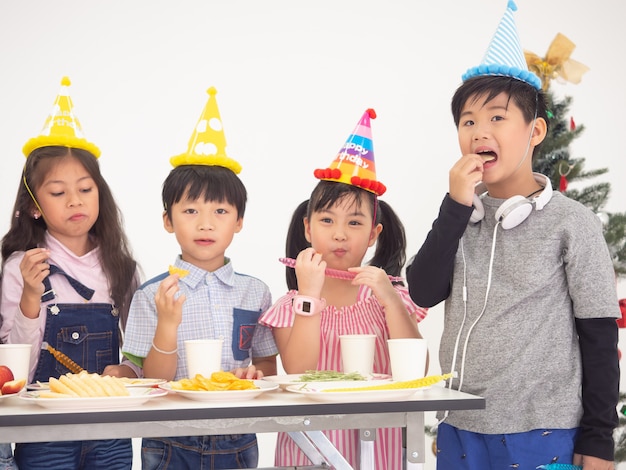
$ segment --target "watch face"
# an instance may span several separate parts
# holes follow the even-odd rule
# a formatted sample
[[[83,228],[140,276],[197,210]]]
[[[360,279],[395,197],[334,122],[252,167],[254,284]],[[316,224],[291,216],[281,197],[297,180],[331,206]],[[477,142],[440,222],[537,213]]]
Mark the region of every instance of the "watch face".
[[[312,306],[311,302],[307,301],[303,301],[302,304],[302,311],[306,313],[311,313]]]

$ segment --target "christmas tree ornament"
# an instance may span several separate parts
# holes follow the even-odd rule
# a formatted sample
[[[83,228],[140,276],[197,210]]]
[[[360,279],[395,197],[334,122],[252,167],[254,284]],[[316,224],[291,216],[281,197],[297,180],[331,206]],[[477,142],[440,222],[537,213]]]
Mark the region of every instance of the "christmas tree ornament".
[[[189,140],[187,152],[170,158],[170,163],[175,167],[182,165],[197,165],[220,166],[230,169],[236,174],[240,173],[242,167],[238,162],[226,155],[226,141],[221,118],[215,96],[218,92],[214,87],[210,87],[207,91],[209,97]]]
[[[63,77],[61,81],[61,89],[56,98],[52,111],[46,120],[39,136],[29,139],[23,147],[23,153],[27,157],[37,148],[52,146],[61,146],[71,148],[76,148],[88,151],[98,159],[101,153],[99,148],[94,144],[86,140],[82,127],[74,111],[73,103],[69,93],[69,89],[71,82],[68,77]]]
[[[559,191],[564,193],[567,189],[568,185],[567,175],[568,176],[575,165],[568,165],[566,162],[562,161],[559,164],[559,173],[560,177],[559,186]],[[565,172],[562,168],[563,162],[567,166],[567,170]]]
[[[617,320],[618,327],[621,328],[626,328],[626,298],[622,299],[619,299],[619,305],[621,316],[621,318]]]
[[[536,54],[528,51],[524,51],[525,59],[529,69],[541,78],[543,91],[547,90],[552,79],[556,79],[561,82],[569,82],[575,84],[580,83],[583,74],[587,72],[590,68],[583,64],[569,57],[575,48],[575,44],[561,33],[557,33],[549,47],[545,57],[540,57]]]
[[[314,170],[314,176],[321,180],[334,181],[356,186],[380,196],[386,191],[386,186],[376,179],[376,171],[371,126],[371,119],[377,118],[374,109],[367,109],[329,167],[324,169],[318,169]]]

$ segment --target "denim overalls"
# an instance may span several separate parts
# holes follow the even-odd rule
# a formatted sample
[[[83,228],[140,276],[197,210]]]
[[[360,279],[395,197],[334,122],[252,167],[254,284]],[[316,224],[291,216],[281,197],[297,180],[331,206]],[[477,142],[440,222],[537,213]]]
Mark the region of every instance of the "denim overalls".
[[[68,357],[89,372],[101,374],[106,366],[112,364],[119,364],[119,347],[118,310],[114,305],[103,303],[88,303],[95,292],[69,276],[56,266],[50,265],[50,277],[44,280],[45,287],[41,302],[48,302],[56,297],[49,278],[55,275],[64,275],[70,284],[85,300],[84,304],[50,303],[46,309],[46,323],[41,351],[34,379],[45,382],[51,377],[57,377],[71,371],[45,348],[48,344]],[[16,445],[15,458],[20,469],[39,468],[64,470],[69,469],[130,469],[132,465],[132,450],[130,438],[119,440],[104,440],[26,443]]]

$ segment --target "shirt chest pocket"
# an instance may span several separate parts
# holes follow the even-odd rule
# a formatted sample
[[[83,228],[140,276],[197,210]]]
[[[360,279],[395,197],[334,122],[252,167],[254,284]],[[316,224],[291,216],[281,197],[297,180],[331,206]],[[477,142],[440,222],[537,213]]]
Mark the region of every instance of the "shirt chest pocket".
[[[238,361],[244,360],[251,356],[250,349],[251,351],[254,334],[261,312],[260,310],[256,311],[234,308],[233,313],[233,321],[232,350],[234,359]]]

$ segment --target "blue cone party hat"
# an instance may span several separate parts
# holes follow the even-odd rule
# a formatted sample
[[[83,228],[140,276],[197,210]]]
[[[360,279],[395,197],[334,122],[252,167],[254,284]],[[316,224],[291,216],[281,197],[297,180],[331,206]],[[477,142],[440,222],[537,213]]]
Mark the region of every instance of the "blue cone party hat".
[[[541,90],[541,79],[536,75],[529,71],[518,34],[513,14],[518,8],[513,0],[508,0],[507,8],[493,37],[486,53],[480,65],[469,69],[462,77],[463,82],[471,78],[479,76],[498,76],[511,77],[525,82],[537,89]]]

